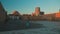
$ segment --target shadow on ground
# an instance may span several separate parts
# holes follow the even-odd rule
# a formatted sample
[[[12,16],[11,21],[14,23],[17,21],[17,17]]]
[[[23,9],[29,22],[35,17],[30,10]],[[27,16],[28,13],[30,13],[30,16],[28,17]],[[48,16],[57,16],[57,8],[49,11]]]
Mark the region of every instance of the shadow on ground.
[[[22,23],[19,21],[14,21],[12,22],[8,22],[7,24],[1,25],[0,26],[0,32],[5,31],[17,30],[29,29],[40,28],[44,27],[43,24],[31,23],[30,22],[28,26],[26,26],[26,23]]]

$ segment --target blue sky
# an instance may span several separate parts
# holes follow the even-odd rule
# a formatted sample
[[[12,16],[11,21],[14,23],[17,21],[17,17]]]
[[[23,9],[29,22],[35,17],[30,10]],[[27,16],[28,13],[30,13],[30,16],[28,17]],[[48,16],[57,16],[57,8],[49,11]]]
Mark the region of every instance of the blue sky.
[[[22,14],[31,14],[33,11],[34,13],[35,7],[40,7],[41,11],[44,11],[45,13],[45,14],[58,12],[58,11],[60,7],[60,0],[1,0],[2,3],[5,9],[8,13],[12,13],[15,9],[16,10]]]

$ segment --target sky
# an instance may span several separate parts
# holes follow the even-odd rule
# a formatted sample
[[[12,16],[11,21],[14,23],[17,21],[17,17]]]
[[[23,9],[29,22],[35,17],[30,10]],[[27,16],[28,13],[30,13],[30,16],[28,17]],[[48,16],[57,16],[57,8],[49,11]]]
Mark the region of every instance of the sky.
[[[44,12],[46,13],[44,14],[54,13],[59,11],[60,7],[60,0],[0,0],[3,6],[7,12],[9,14],[16,10],[17,11],[21,14],[32,14],[32,12],[34,12],[36,7],[40,7],[40,10]]]

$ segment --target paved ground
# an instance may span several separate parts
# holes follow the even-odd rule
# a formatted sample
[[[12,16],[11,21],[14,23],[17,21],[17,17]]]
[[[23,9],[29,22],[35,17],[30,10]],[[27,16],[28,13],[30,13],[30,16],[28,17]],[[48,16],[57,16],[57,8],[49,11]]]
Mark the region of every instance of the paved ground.
[[[18,30],[27,29],[36,28],[40,28],[44,26],[41,24],[33,23],[30,21],[24,21],[24,22],[20,20],[10,20],[4,25],[0,25],[0,32],[3,31],[7,31]]]
[[[60,22],[56,22],[46,21],[32,21],[31,23],[35,24],[35,25],[33,25],[37,27],[34,27],[36,28],[31,27],[26,29],[21,29],[17,30],[5,31],[0,32],[0,34],[60,34]],[[41,28],[41,26],[38,27],[36,25],[37,25],[38,24],[44,24],[42,25],[46,27]]]

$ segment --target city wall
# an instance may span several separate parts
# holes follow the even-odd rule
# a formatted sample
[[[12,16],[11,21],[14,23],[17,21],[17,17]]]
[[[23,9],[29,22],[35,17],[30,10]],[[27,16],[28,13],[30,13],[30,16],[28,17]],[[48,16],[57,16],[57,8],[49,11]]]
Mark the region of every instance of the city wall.
[[[45,21],[46,20],[50,20],[48,21],[55,20],[51,17],[47,17],[43,16],[23,16],[22,19],[24,20],[28,20],[37,21],[44,20]]]

